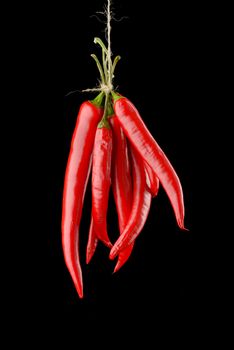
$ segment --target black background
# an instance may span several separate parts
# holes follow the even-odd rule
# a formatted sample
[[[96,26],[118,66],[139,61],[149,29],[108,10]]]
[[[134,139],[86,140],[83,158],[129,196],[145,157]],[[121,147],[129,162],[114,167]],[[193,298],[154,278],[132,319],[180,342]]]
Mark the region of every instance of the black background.
[[[211,251],[209,224],[206,218],[207,197],[201,184],[206,182],[206,174],[199,169],[204,116],[207,111],[203,104],[208,95],[206,89],[208,77],[208,59],[206,54],[211,38],[205,24],[207,18],[204,7],[187,4],[157,2],[152,9],[152,1],[136,2],[131,0],[114,2],[115,17],[122,21],[112,21],[112,50],[114,55],[120,54],[122,58],[117,67],[115,83],[121,93],[129,98],[137,107],[150,131],[170,159],[180,178],[183,187],[186,213],[185,224],[189,232],[179,231],[168,199],[162,187],[157,198],[153,200],[149,216],[145,226],[137,241],[131,257],[124,267],[116,274],[112,274],[115,263],[108,260],[108,250],[100,244],[90,265],[85,265],[85,251],[88,233],[91,207],[89,188],[85,200],[80,232],[80,250],[84,284],[84,299],[80,301],[64,262],[61,246],[61,208],[64,174],[72,135],[79,107],[83,100],[93,98],[93,94],[79,92],[66,96],[70,91],[96,87],[98,72],[90,54],[95,53],[100,56],[100,49],[92,42],[95,35],[104,38],[104,25],[91,15],[103,9],[103,1],[97,0],[72,4],[40,5],[27,9],[30,14],[16,37],[15,49],[18,53],[17,70],[22,81],[27,78],[23,105],[30,118],[21,118],[20,124],[27,129],[28,140],[23,151],[31,172],[26,181],[30,193],[28,202],[32,203],[33,221],[27,241],[31,247],[30,263],[26,268],[27,291],[23,293],[34,317],[40,311],[47,322],[74,320],[74,325],[113,325],[120,317],[123,327],[132,324],[140,327],[149,324],[159,327],[180,325],[183,331],[197,316],[200,328],[211,314],[212,296],[210,292],[215,268],[214,261],[207,257]],[[117,220],[111,196],[108,215],[108,231],[113,241],[118,237]],[[28,148],[29,142],[34,145],[33,156]]]

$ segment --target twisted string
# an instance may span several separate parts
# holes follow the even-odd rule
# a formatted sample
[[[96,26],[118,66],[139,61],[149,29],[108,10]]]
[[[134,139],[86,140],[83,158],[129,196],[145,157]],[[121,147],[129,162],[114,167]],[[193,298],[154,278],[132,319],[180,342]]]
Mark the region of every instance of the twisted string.
[[[111,4],[111,0],[107,0],[107,5],[104,13],[106,17],[106,29],[105,29],[107,36],[107,46],[105,60],[105,64],[107,68],[107,73],[105,77],[105,83],[102,81],[98,87],[94,88],[90,88],[82,90],[82,92],[95,92],[102,91],[106,94],[108,95],[113,89],[112,81],[113,77],[113,70],[111,56],[112,56],[111,47],[111,23],[112,17]]]

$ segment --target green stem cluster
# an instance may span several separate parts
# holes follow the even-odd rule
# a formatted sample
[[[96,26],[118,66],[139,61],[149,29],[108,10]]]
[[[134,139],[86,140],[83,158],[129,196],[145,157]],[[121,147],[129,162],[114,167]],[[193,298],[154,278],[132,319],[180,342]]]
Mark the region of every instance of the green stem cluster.
[[[97,44],[101,47],[102,51],[102,65],[99,60],[95,54],[90,55],[95,61],[100,74],[101,82],[100,88],[105,95],[104,113],[101,121],[98,126],[99,128],[106,127],[110,127],[107,118],[111,115],[113,114],[113,109],[111,100],[112,86],[112,81],[114,76],[114,72],[117,64],[121,57],[120,56],[116,56],[113,62],[113,64],[109,53],[109,58],[108,55],[108,50],[105,45],[101,39],[96,37],[93,42]]]

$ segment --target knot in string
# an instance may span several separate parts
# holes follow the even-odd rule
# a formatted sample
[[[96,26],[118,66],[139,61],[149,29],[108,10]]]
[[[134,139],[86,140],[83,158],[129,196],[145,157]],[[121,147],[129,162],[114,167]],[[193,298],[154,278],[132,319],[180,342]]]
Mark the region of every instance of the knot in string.
[[[106,83],[108,84],[101,83],[100,87],[100,91],[102,91],[106,94],[109,94],[113,89],[113,85],[110,83]]]

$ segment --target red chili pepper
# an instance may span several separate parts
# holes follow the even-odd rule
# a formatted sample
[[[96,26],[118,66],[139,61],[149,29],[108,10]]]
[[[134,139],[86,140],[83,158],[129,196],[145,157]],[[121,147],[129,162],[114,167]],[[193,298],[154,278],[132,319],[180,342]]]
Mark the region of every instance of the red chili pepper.
[[[173,207],[177,222],[180,228],[184,229],[184,205],[182,187],[179,179],[176,173],[168,159],[148,130],[134,105],[126,98],[113,93],[112,93],[114,101],[114,111],[126,135],[134,147],[136,148],[143,158],[153,170],[163,186],[168,196]]]
[[[159,186],[159,180],[155,173],[149,165],[145,162],[144,167],[145,165],[146,176],[147,174],[146,178],[148,178],[148,181],[146,181],[147,185],[147,190],[151,193],[152,197],[154,197],[158,194]]]
[[[78,247],[79,243],[79,228],[82,211],[84,197],[89,174],[96,128],[104,110],[100,107],[102,100],[103,94],[100,94],[94,101],[87,101],[82,104],[79,111],[75,128],[72,139],[65,177],[63,198],[62,219],[62,241],[64,257],[67,267],[70,273],[80,298],[83,298],[83,292],[82,273],[79,258],[79,251]]]
[[[110,128],[109,124],[105,119],[104,123],[100,122],[96,131],[93,154],[92,181],[92,212],[94,231],[97,236],[103,243],[109,247],[113,247],[109,239],[107,232],[107,227],[106,218],[108,205],[109,191],[110,186],[111,182],[111,165],[112,143],[112,132]]]
[[[131,212],[132,206],[132,187],[131,172],[126,138],[117,118],[114,116],[109,119],[112,128],[113,134],[113,147],[112,170],[112,186],[118,217],[120,234],[122,234],[127,224],[129,216]],[[120,253],[118,257],[118,261],[115,267],[114,272],[118,271],[128,259],[131,254],[133,247],[134,243],[133,243],[122,251]]]
[[[132,167],[133,189],[133,203],[131,212],[128,221],[127,225],[125,227],[123,232],[111,250],[110,255],[110,259],[114,259],[119,252],[127,247],[133,243],[141,231],[146,221],[149,211],[151,203],[151,195],[146,189],[146,179],[144,167],[144,163],[141,157],[137,151],[132,147],[131,149]]]

